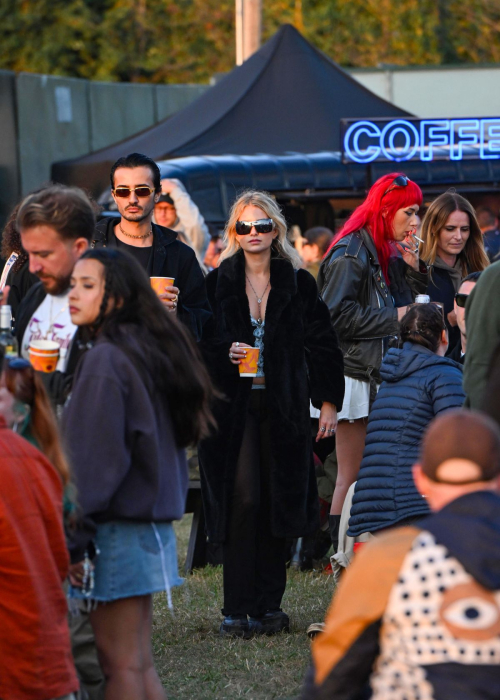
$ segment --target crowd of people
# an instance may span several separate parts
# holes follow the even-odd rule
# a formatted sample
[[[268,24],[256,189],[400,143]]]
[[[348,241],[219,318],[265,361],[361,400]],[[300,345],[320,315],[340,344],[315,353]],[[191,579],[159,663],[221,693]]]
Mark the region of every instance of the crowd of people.
[[[171,588],[180,584],[173,522],[183,517],[188,486],[186,447],[197,446],[207,537],[222,549],[223,574],[221,638],[287,633],[291,622],[282,605],[290,556],[296,541],[304,542],[311,562],[318,543],[345,567],[325,624],[316,624],[312,663],[304,688],[304,698],[496,698],[500,696],[499,549],[500,412],[497,387],[500,383],[500,262],[490,264],[496,233],[490,231],[488,245],[472,204],[452,190],[431,201],[419,226],[423,195],[418,185],[400,172],[382,176],[336,234],[321,226],[305,231],[298,248],[291,244],[283,212],[273,196],[250,189],[233,202],[220,246],[180,182],[162,180],[156,162],[137,152],[117,160],[109,175],[116,216],[97,219],[98,207],[80,190],[53,184],[20,201],[5,226],[2,253],[7,262],[0,283],[13,319],[13,343],[1,346],[0,433],[0,564],[2,575],[0,697],[6,700],[158,700],[167,697],[155,669],[151,643],[153,594],[164,590],[171,607]],[[332,489],[318,485],[328,472]]]

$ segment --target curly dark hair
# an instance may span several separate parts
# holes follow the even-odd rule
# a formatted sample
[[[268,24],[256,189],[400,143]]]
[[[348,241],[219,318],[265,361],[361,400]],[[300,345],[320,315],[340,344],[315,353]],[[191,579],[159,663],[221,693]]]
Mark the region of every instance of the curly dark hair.
[[[209,406],[216,394],[196,344],[185,327],[168,313],[152,289],[148,277],[137,261],[125,252],[110,248],[88,250],[80,259],[93,259],[104,265],[105,289],[98,316],[89,330],[118,346],[130,359],[138,370],[150,394],[166,404],[171,417],[178,446],[184,447],[206,437],[216,425]]]
[[[1,256],[6,262],[12,253],[17,253],[19,256],[10,271],[14,273],[20,270],[22,266],[28,261],[28,255],[22,247],[21,243],[20,234],[16,223],[17,217],[21,202],[19,202],[12,211],[9,218],[6,223],[2,233]]]
[[[437,352],[440,342],[442,332],[446,327],[441,307],[432,303],[414,304],[401,319],[400,326],[401,341],[419,344],[433,352]]]

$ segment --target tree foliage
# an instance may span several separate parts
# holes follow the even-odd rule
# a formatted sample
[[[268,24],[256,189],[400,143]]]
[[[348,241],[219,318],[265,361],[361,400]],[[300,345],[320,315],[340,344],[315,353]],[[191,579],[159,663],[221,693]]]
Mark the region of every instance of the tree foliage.
[[[234,65],[234,0],[3,0],[0,4],[0,68],[103,80],[165,83],[205,82],[215,73],[229,71]],[[343,66],[371,67],[383,64],[410,65],[457,63],[500,62],[500,2],[495,0],[341,0],[263,0],[264,41],[286,22],[294,23],[313,44]]]

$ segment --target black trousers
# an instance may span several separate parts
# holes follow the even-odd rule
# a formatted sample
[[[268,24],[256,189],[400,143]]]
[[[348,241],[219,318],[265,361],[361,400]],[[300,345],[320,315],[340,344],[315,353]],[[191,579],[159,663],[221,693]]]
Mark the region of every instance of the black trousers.
[[[285,539],[273,537],[271,526],[271,508],[270,475],[272,460],[266,389],[253,389],[245,421],[245,430],[236,469],[234,488],[230,504],[228,533],[223,548],[224,615],[249,615],[256,618],[271,610],[279,610],[286,585]]]

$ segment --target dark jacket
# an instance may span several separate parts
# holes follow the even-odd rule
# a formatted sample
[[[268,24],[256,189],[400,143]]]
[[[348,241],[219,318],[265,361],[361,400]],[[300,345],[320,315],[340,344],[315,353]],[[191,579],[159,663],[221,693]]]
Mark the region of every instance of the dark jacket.
[[[487,254],[489,258],[490,262],[495,262],[499,260],[500,248],[500,230],[497,228],[494,228],[484,231],[483,238],[484,247]]]
[[[446,355],[448,358],[453,360],[463,366],[465,361],[465,355],[466,354],[462,355],[462,345],[460,340]]]
[[[175,278],[175,286],[180,289],[177,311],[178,318],[183,321],[193,334],[196,340],[200,340],[203,326],[210,315],[210,310],[207,299],[203,273],[197,260],[194,250],[178,240],[176,231],[153,224],[153,255],[151,269],[147,272],[151,276],[171,277]],[[110,230],[116,223],[116,218],[105,218],[98,223],[95,230],[95,236],[91,243],[91,248],[106,247],[110,238],[109,234]]]
[[[449,336],[449,346],[448,355],[460,341],[460,331],[457,325],[451,326],[448,320],[448,314],[454,310],[454,300],[455,292],[459,290],[455,288],[452,278],[447,270],[433,265],[430,269],[428,291],[431,301],[436,301],[443,304],[445,320]]]
[[[295,271],[289,261],[274,257],[271,262],[271,288],[266,309],[264,343],[264,367],[271,428],[271,445],[273,460],[271,480],[273,534],[278,537],[298,537],[314,531],[318,523],[318,499],[310,436],[309,398],[319,409],[323,401],[331,402],[341,409],[344,391],[342,358],[326,307],[319,297],[314,278],[304,270]],[[207,365],[216,386],[228,399],[215,402],[214,410],[219,432],[200,444],[199,455],[205,511],[209,536],[214,541],[224,541],[228,519],[228,510],[244,429],[244,421],[252,387],[252,378],[239,378],[238,366],[228,360],[229,349],[234,340],[254,345],[249,305],[245,289],[244,255],[240,251],[207,276],[208,297],[215,317],[206,324],[201,346]]]
[[[322,296],[329,308],[332,322],[337,333],[344,356],[345,375],[365,381],[380,382],[379,370],[389,339],[398,337],[399,325],[396,307],[412,303],[416,294],[425,293],[427,288],[427,273],[424,264],[417,273],[400,258],[392,258],[389,268],[390,289],[388,288],[379,263],[373,240],[366,231],[362,230],[348,235],[339,240],[323,261],[318,278],[318,286]]]
[[[65,372],[56,371],[51,373],[38,373],[42,380],[48,392],[53,405],[59,415],[59,409],[65,402],[70,385],[79,360],[86,348],[81,344],[79,339],[80,333],[78,328],[75,334],[70,350]],[[14,333],[18,341],[20,353],[23,338],[27,327],[32,316],[46,297],[46,293],[40,281],[29,289],[18,308],[17,316],[15,320]]]
[[[144,522],[157,521],[170,521],[182,518],[187,493],[188,475],[185,452],[177,447],[169,413],[164,403],[150,395],[142,378],[131,360],[118,346],[103,339],[85,354],[77,369],[70,398],[63,414],[62,432],[70,460],[82,514],[97,523],[120,519]],[[88,528],[88,542],[92,536],[92,530]],[[81,535],[77,540],[81,546]]]
[[[17,270],[15,265],[8,275],[6,283],[10,288],[8,298],[8,303],[11,307],[12,315],[15,320],[16,318],[19,306],[21,302],[31,288],[33,286],[39,282],[38,277],[29,271],[29,262],[27,261]]]
[[[407,342],[402,349],[390,348],[381,366],[382,383],[369,416],[364,453],[353,498],[348,534],[354,536],[392,526],[401,520],[427,514],[428,508],[427,503],[417,491],[413,481],[412,468],[418,456],[421,439],[426,428],[435,416],[448,409],[462,406],[465,397],[462,388],[462,372],[460,366],[448,358],[439,356],[420,345]]]
[[[302,700],[385,700],[396,698],[448,700],[497,700],[500,696],[500,640],[498,631],[500,584],[500,497],[491,491],[478,491],[460,497],[418,523],[418,527],[397,528],[363,545],[341,581],[327,616],[325,630],[312,645],[313,664],[307,679]]]

